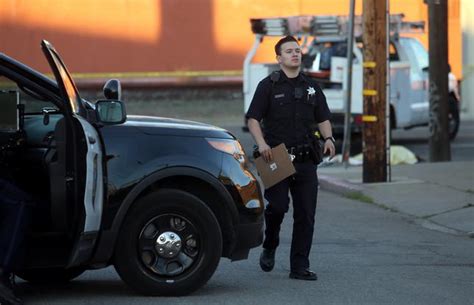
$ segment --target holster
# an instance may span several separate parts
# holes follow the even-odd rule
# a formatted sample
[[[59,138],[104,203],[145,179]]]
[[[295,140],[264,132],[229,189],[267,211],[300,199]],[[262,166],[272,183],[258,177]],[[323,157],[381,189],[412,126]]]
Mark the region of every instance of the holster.
[[[308,138],[309,145],[311,153],[311,157],[315,163],[317,165],[321,163],[323,159],[323,145],[321,141],[318,137],[314,135],[310,135]]]

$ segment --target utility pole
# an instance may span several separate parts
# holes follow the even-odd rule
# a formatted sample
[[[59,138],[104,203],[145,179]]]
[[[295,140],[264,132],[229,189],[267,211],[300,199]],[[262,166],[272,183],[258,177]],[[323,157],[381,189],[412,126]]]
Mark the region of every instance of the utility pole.
[[[429,126],[430,132],[429,144],[430,152],[430,162],[447,161],[451,160],[450,149],[448,115],[449,111],[448,102],[448,42],[447,19],[447,0],[424,0],[428,4],[429,38],[429,86],[430,118]]]
[[[353,53],[354,31],[355,7],[355,0],[350,0],[350,4],[349,25],[347,39],[347,61],[346,80],[345,99],[344,134],[342,149],[342,155],[344,164],[346,169],[348,167],[349,163],[351,140],[351,109],[352,89]]]
[[[363,113],[363,182],[387,182],[386,121],[386,91],[387,69],[386,58],[387,48],[386,44],[387,10],[387,2],[378,0],[364,0],[363,5],[363,22],[364,28],[363,36],[364,52],[364,78],[363,82],[364,86],[363,95],[364,100]]]

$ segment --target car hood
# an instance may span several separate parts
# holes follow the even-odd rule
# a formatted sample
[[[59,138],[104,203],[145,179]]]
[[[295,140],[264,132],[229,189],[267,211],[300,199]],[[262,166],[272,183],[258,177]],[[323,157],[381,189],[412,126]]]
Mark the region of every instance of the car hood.
[[[159,135],[189,136],[198,137],[225,138],[233,139],[235,137],[226,130],[222,128],[202,123],[191,121],[168,118],[148,116],[128,115],[127,120],[123,125],[132,126],[137,128],[146,134]]]

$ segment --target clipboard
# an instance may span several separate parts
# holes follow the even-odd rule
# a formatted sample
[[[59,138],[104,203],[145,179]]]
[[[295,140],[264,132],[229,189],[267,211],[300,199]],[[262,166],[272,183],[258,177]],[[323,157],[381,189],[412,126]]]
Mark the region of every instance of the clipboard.
[[[268,163],[264,160],[262,156],[255,159],[256,168],[259,174],[264,185],[265,189],[267,189],[288,177],[292,175],[296,172],[295,168],[291,160],[284,143],[272,148],[273,161]]]

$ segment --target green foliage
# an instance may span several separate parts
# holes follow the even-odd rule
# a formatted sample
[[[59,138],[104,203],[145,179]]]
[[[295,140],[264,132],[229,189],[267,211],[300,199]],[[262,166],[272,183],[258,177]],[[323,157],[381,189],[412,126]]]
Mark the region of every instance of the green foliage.
[[[345,197],[350,199],[359,201],[371,204],[375,204],[375,201],[370,197],[366,195],[361,192],[351,192],[346,194],[345,193]]]

